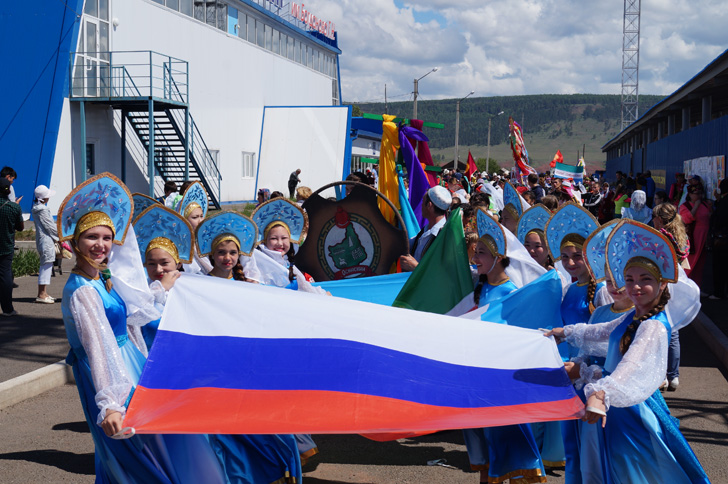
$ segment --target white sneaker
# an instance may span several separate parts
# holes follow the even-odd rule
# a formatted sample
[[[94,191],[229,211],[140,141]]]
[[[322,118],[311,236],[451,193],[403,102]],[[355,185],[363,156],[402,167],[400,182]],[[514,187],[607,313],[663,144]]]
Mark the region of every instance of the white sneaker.
[[[671,380],[670,381],[667,389],[669,390],[667,391],[676,391],[679,385],[679,379],[680,378],[676,377]]]
[[[668,387],[669,384],[667,379],[665,379],[659,387],[659,390],[662,392],[666,391]]]

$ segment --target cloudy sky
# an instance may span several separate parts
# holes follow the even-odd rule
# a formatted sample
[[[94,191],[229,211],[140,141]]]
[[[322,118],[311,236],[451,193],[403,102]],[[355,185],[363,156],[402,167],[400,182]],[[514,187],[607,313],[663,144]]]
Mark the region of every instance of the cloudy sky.
[[[440,69],[420,82],[420,100],[462,97],[474,90],[477,97],[488,96],[551,93],[595,93],[620,94],[621,88],[623,1],[612,0],[307,0],[305,7],[320,18],[333,21],[338,31],[341,55],[342,97],[345,101],[383,101],[385,83],[390,101],[410,100],[414,78],[422,76],[436,66]],[[641,0],[641,27],[639,92],[645,94],[670,94],[728,47],[728,3],[724,0]]]

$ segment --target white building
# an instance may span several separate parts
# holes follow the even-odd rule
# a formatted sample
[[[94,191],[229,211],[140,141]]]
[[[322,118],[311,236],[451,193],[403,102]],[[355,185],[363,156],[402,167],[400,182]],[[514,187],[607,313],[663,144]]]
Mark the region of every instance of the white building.
[[[268,106],[340,106],[339,53],[333,25],[318,19],[298,4],[274,0],[85,0],[78,32],[76,54],[71,54],[69,90],[63,104],[50,186],[62,195],[92,174],[108,171],[117,175],[134,191],[150,194],[148,153],[153,145],[156,161],[153,168],[155,196],[161,195],[164,179],[202,178],[212,196],[221,203],[252,200],[255,195],[264,108]],[[279,185],[268,188],[284,191],[290,170],[282,166]],[[150,106],[154,113],[154,144],[149,138]],[[195,120],[185,137],[186,111]],[[185,164],[185,141],[189,143],[189,164]]]

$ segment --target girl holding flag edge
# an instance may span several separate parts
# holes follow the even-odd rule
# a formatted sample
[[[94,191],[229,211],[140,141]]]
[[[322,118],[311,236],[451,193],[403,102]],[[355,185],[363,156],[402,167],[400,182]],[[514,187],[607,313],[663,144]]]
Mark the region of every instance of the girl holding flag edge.
[[[98,482],[152,483],[188,482],[226,482],[220,466],[204,435],[135,435],[119,441],[124,415],[146,360],[146,349],[142,341],[139,347],[128,337],[145,324],[159,317],[144,277],[133,229],[129,226],[134,209],[131,195],[126,186],[112,175],[106,173],[94,177],[77,186],[62,203],[58,215],[58,231],[61,240],[70,240],[78,261],[64,288],[62,307],[63,319],[71,349],[66,362],[72,366],[84,413],[95,444],[96,477]]]

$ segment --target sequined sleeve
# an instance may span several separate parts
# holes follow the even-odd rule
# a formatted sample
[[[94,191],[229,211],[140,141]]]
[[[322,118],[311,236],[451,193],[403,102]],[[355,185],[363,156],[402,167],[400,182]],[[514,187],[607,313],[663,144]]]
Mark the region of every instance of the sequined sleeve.
[[[632,313],[624,313],[621,317],[617,317],[614,321],[594,324],[581,323],[572,325],[568,325],[564,327],[564,337],[568,343],[579,348],[582,354],[600,357],[605,357],[607,353],[609,337],[613,329],[617,327],[623,320],[624,316]]]
[[[124,417],[126,410],[124,406],[133,386],[127,371],[116,340],[106,316],[103,303],[99,294],[92,286],[82,286],[72,293],[69,306],[79,338],[87,355],[93,381],[96,392],[95,400],[100,411],[97,421],[99,425],[106,416],[106,411],[110,409],[120,412]]]
[[[608,410],[611,405],[618,407],[629,407],[645,401],[659,386],[665,377],[667,368],[668,336],[666,328],[659,320],[649,319],[641,323],[635,334],[635,339],[612,374],[584,387],[584,391],[587,398],[597,391],[603,390],[605,394],[605,403]]]

